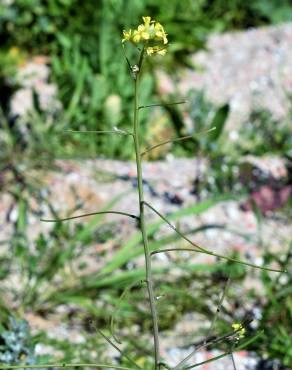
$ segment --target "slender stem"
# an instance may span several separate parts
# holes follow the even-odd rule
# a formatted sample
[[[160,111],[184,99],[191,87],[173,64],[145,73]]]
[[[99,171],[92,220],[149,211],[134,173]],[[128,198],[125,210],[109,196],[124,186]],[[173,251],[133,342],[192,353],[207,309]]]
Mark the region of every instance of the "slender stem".
[[[205,254],[213,256],[219,258],[224,259],[230,262],[238,263],[244,265],[254,268],[267,271],[277,272],[279,273],[284,271],[282,270],[274,269],[252,264],[244,261],[229,257],[224,256],[207,250],[198,249],[196,246],[197,249],[193,248],[170,248],[152,251],[151,254],[152,255],[160,253],[164,253],[174,251],[185,251],[196,252]],[[190,242],[190,240],[187,241],[191,244],[194,245],[194,244]]]
[[[123,55],[124,55],[128,68],[130,73],[132,72],[131,67],[130,61],[129,60],[126,54],[125,47],[123,43],[122,45]]]
[[[230,332],[226,334],[219,337],[215,337],[208,340],[206,340],[200,344],[196,345],[193,351],[184,359],[177,365],[171,370],[176,370],[183,369],[186,367],[182,365],[184,365],[186,361],[190,360],[193,355],[198,351],[204,349],[205,349],[215,344],[217,344],[227,340],[233,340],[236,335],[240,330],[239,328],[239,330]]]
[[[101,211],[99,212],[95,212],[83,214],[81,215],[73,216],[65,218],[47,219],[40,219],[40,221],[45,222],[59,222],[86,217],[95,215],[104,214],[114,214],[121,215],[136,219],[139,219],[139,217],[135,216],[135,215],[124,212],[118,211]]]
[[[33,369],[54,368],[76,368],[74,367],[81,368],[97,368],[95,369],[102,368],[112,369],[127,370],[133,370],[133,368],[119,366],[103,364],[85,363],[76,363],[78,364],[70,363],[60,363],[58,364],[51,364],[29,365],[24,365],[26,364],[18,365],[1,365],[0,363],[0,369]]]
[[[208,342],[208,339],[212,332],[214,327],[217,320],[218,315],[221,309],[222,304],[225,297],[230,280],[229,276],[225,284],[224,289],[218,304],[216,311],[209,329],[207,333],[206,338],[201,345],[197,345],[192,352],[181,361],[173,369],[174,370],[178,370],[183,365],[190,359],[191,359],[194,354],[199,350],[203,348],[205,348],[211,344],[216,343],[218,343],[218,338],[216,338],[212,341]],[[219,337],[219,341],[226,339],[233,334],[234,336],[234,332],[230,334],[228,334],[220,338]]]
[[[207,337],[209,337],[211,335],[214,328],[223,304],[223,302],[227,293],[229,287],[230,281],[230,276],[229,276],[225,283],[223,291],[221,296],[214,316],[209,329],[207,333]]]
[[[208,133],[216,129],[216,127],[212,127],[211,129],[197,133],[198,134],[189,135],[172,139],[162,142],[150,147],[146,148],[146,150],[140,154],[143,155],[144,155],[150,151],[155,149],[159,147],[167,144],[170,143],[186,140],[190,139],[195,138],[199,135]]]
[[[183,239],[187,241],[190,244],[196,248],[170,248],[159,250],[151,251],[151,255],[173,251],[190,251],[207,254],[216,257],[232,262],[238,263],[244,265],[263,270],[277,272],[286,272],[286,270],[280,270],[257,265],[240,260],[231,257],[227,257],[223,255],[215,253],[211,251],[200,246],[191,240],[184,234],[181,232],[165,217],[152,206],[148,203],[144,201],[145,206],[146,205],[163,220]]]
[[[63,132],[67,133],[71,133],[88,134],[93,134],[91,133],[100,134],[109,134],[126,135],[132,135],[132,133],[120,129],[117,129],[113,130],[103,130],[99,131],[93,130],[88,130],[84,131],[78,130],[66,130]]]
[[[138,281],[135,281],[124,289],[124,290],[119,298],[119,300],[117,304],[116,305],[117,308],[116,309],[112,315],[110,321],[110,331],[112,336],[115,340],[117,343],[122,344],[122,342],[117,337],[115,333],[115,322],[118,310],[124,297],[129,293],[132,288],[138,286]],[[140,286],[142,282],[143,284],[143,280],[139,279],[139,284]]]
[[[139,224],[142,235],[143,244],[144,248],[145,262],[146,274],[146,281],[152,319],[154,342],[155,370],[158,370],[159,366],[159,343],[158,322],[156,309],[155,304],[155,299],[153,287],[153,283],[151,265],[151,258],[149,249],[147,236],[146,229],[144,207],[144,203],[143,182],[141,160],[140,150],[139,133],[139,125],[138,114],[139,110],[138,101],[138,93],[139,75],[138,73],[135,80],[134,78],[134,125],[133,129],[135,150],[136,163],[137,167],[138,189],[139,201],[139,218],[140,222]]]
[[[205,364],[218,360],[229,355],[230,355],[230,350],[220,355],[216,356],[212,358],[199,363],[198,363],[185,367],[184,370],[194,369],[192,368],[198,367]],[[246,341],[239,345],[233,348],[233,351],[237,351],[243,349],[247,347],[252,343],[256,341],[256,339],[263,335],[263,331],[260,331],[254,336],[246,340]]]
[[[146,108],[162,106],[169,106],[183,104],[188,102],[186,101],[178,101],[180,102],[164,103],[156,103],[147,105],[139,106],[138,110],[139,109],[143,109]]]
[[[234,356],[231,348],[230,353],[230,355],[233,367],[233,370],[237,370],[234,358]]]
[[[136,364],[134,360],[130,357],[122,350],[109,338],[100,330],[96,328],[97,332],[114,348],[120,353],[122,357],[124,357],[133,365],[137,368],[139,369],[143,369],[137,364]]]

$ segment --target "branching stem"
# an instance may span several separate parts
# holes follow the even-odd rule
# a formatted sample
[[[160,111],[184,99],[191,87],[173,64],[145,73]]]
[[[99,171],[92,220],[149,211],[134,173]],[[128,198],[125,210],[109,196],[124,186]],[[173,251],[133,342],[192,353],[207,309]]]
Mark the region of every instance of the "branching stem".
[[[274,269],[261,266],[250,263],[230,257],[228,257],[213,252],[200,246],[191,240],[181,232],[164,216],[159,212],[151,205],[148,203],[144,201],[144,204],[148,207],[170,226],[174,231],[190,244],[196,248],[169,248],[161,250],[157,250],[152,252],[151,255],[159,253],[182,250],[183,251],[189,251],[202,253],[206,254],[223,259],[227,260],[228,261],[237,263],[249,266],[255,268],[268,271],[279,272],[283,272],[283,270]]]
[[[184,364],[198,351],[204,349],[205,349],[215,344],[217,344],[227,340],[231,341],[233,340],[234,342],[237,333],[241,330],[239,329],[240,330],[230,332],[226,334],[219,337],[214,337],[204,341],[202,344],[196,345],[194,350],[184,359],[177,365],[171,370],[178,370],[183,369],[185,368]]]
[[[97,332],[114,348],[120,353],[122,357],[124,357],[133,365],[137,368],[142,370],[142,368],[137,364],[136,364],[134,360],[130,357],[122,350],[108,337],[100,330],[96,328]]]
[[[149,249],[146,229],[144,208],[145,204],[144,202],[143,183],[142,167],[141,160],[140,148],[139,133],[139,120],[138,115],[139,111],[138,98],[139,76],[139,70],[134,81],[134,111],[133,136],[134,140],[135,152],[137,171],[138,185],[139,207],[139,224],[142,235],[145,259],[146,279],[147,289],[148,293],[151,312],[153,329],[154,345],[155,370],[159,369],[160,356],[159,355],[159,342],[158,321],[156,308],[155,303],[155,299],[151,266],[151,257]],[[140,57],[139,66],[141,70],[142,60]],[[141,55],[144,51],[142,49]]]

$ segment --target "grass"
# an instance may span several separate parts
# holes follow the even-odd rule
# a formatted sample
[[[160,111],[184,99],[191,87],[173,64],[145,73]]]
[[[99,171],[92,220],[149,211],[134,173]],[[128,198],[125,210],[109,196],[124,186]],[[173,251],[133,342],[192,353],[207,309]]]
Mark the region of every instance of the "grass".
[[[280,124],[262,112],[254,112],[251,117],[257,129],[247,126],[240,134],[243,140],[235,148],[224,144],[226,133],[224,129],[229,107],[213,108],[201,99],[200,107],[208,106],[199,118],[196,114],[192,118],[201,124],[203,133],[212,131],[210,135],[178,137],[140,150],[140,141],[144,136],[144,126],[139,132],[138,111],[143,125],[147,109],[161,104],[147,104],[152,82],[146,78],[141,83],[142,106],[135,102],[135,133],[105,126],[101,133],[114,134],[111,146],[101,141],[95,130],[88,135],[84,131],[77,133],[68,132],[71,120],[83,122],[90,116],[91,124],[96,124],[96,115],[111,115],[111,109],[103,113],[95,111],[93,101],[103,102],[106,97],[99,96],[104,81],[100,76],[96,79],[87,60],[80,58],[78,42],[62,56],[66,63],[62,64],[56,55],[54,62],[55,77],[72,77],[76,86],[71,90],[64,82],[63,98],[69,105],[51,125],[46,114],[37,109],[29,118],[29,123],[17,121],[13,125],[2,115],[1,120],[1,146],[1,171],[4,175],[0,180],[1,190],[9,193],[17,211],[12,238],[1,243],[10,247],[0,258],[0,278],[5,284],[0,288],[4,298],[0,300],[1,334],[9,327],[8,316],[24,317],[29,311],[48,320],[56,315],[61,323],[66,324],[68,331],[81,328],[85,343],[76,345],[69,340],[53,339],[50,332],[40,332],[34,337],[28,337],[31,344],[42,343],[62,352],[61,356],[37,356],[29,367],[37,367],[58,361],[53,367],[70,367],[73,361],[75,367],[105,367],[125,368],[141,361],[148,368],[159,367],[157,320],[161,331],[168,332],[188,313],[196,311],[212,321],[218,307],[222,312],[216,320],[215,336],[227,339],[233,319],[243,320],[234,308],[238,304],[249,306],[253,304],[263,312],[257,328],[247,325],[249,337],[232,350],[253,349],[261,356],[278,359],[287,368],[291,362],[291,343],[288,329],[292,316],[290,293],[291,293],[290,250],[285,257],[269,253],[269,245],[264,248],[264,263],[268,271],[261,270],[260,278],[265,291],[265,301],[250,289],[239,302],[237,286],[243,284],[250,271],[240,260],[241,256],[230,254],[214,264],[187,262],[180,253],[185,250],[200,253],[204,250],[193,242],[198,234],[213,229],[239,235],[246,240],[256,243],[255,237],[240,230],[231,229],[220,223],[205,224],[182,232],[171,222],[179,222],[183,217],[201,215],[222,202],[241,199],[242,195],[235,195],[232,187],[236,180],[222,173],[222,164],[232,159],[232,166],[239,166],[238,160],[245,154],[261,155],[269,151],[291,160],[290,146],[291,134],[287,120]],[[90,217],[86,223],[60,221],[78,218],[79,206],[67,215],[59,215],[53,204],[47,203],[41,193],[41,182],[37,170],[50,168],[54,157],[95,156],[97,147],[109,155],[120,154],[125,157],[133,156],[130,144],[134,136],[138,174],[140,215],[120,214],[140,221],[136,232],[124,241],[117,241],[117,249],[97,272],[86,273],[86,265],[76,267],[75,263],[96,241],[96,231],[103,240],[112,239],[114,224],[105,222],[105,214],[113,213],[114,205],[127,194],[122,194]],[[143,206],[150,206],[143,198],[141,159],[143,154],[167,143],[172,145],[174,151],[188,139],[194,140],[197,155],[210,158],[212,165],[208,174],[215,179],[216,188],[209,187],[207,178],[199,185],[213,193],[228,189],[223,195],[209,197],[194,205],[172,213],[166,217],[150,207],[161,219],[145,224]],[[30,199],[45,203],[55,221],[48,232],[41,232],[33,242],[29,237]],[[106,355],[107,344],[118,346],[118,361],[121,365],[96,365],[92,351],[106,364],[111,361]],[[154,253],[172,251],[170,264],[149,266]],[[232,352],[225,341],[206,341],[205,345],[221,349],[223,353],[206,363],[228,356]],[[258,222],[258,248],[263,247],[262,226],[265,220],[258,209],[254,209]],[[129,268],[129,262],[135,262],[143,257],[142,243],[148,266],[145,286],[145,267]],[[223,302],[218,306],[222,285],[230,275],[232,283]],[[148,338],[153,326],[155,327],[155,354]],[[275,275],[268,266],[276,263],[285,272]],[[168,235],[160,236],[159,229],[166,222],[170,227]],[[91,78],[95,81],[88,100],[85,91]],[[20,358],[16,357],[13,362],[0,368],[20,368],[23,364],[13,366]],[[152,317],[149,313],[146,295],[147,286],[152,308]],[[9,282],[17,277],[21,279],[20,286],[14,286]],[[132,93],[128,89],[122,99],[131,100]],[[194,335],[209,335],[202,327]],[[91,109],[88,117],[84,112],[84,104]],[[0,353],[8,349],[1,341]],[[204,363],[198,363],[185,368],[196,368]],[[185,153],[191,147],[179,147]],[[66,310],[61,314],[57,312],[62,306]],[[211,108],[214,114],[206,120]],[[141,338],[141,332],[146,333],[147,339]],[[192,242],[192,249],[184,242]],[[66,75],[62,69],[65,65],[67,69]],[[102,328],[102,338],[97,336]],[[95,325],[87,325],[88,319]],[[120,340],[123,344],[123,349],[119,348]],[[159,301],[154,293],[159,292]],[[175,269],[177,276],[171,273]]]
[[[145,287],[139,285],[144,276],[144,268],[138,268],[129,271],[126,267],[129,261],[134,261],[142,255],[140,231],[134,233],[127,242],[123,242],[107,263],[97,272],[74,278],[70,271],[65,269],[80,255],[80,244],[83,251],[94,242],[93,235],[105,222],[103,213],[90,217],[89,222],[70,222],[54,223],[48,235],[40,235],[36,241],[40,254],[31,253],[28,249],[20,248],[19,241],[17,245],[20,252],[15,255],[11,254],[2,259],[1,270],[5,281],[13,271],[5,267],[8,260],[22,268],[22,279],[26,280],[25,276],[29,276],[29,285],[17,298],[23,313],[32,308],[36,314],[47,316],[55,313],[58,307],[64,305],[68,308],[68,314],[63,314],[63,320],[73,329],[78,321],[91,317],[98,322],[99,327],[109,330],[111,318],[116,315],[115,334],[122,338],[130,352],[133,351],[139,358],[141,351],[132,346],[137,334],[131,332],[132,340],[125,334],[121,334],[123,326],[130,327],[135,323],[148,332],[151,327],[151,321],[147,312],[129,302],[140,302],[145,300]],[[159,302],[158,309],[161,330],[168,330],[188,312],[193,312],[194,308],[208,317],[212,317],[213,308],[217,305],[214,296],[220,294],[220,287],[216,287],[220,275],[225,277],[232,273],[232,280],[235,285],[246,278],[247,272],[243,265],[241,269],[223,262],[215,265],[203,264],[191,264],[186,261],[178,259],[176,263],[161,267],[155,266],[153,270],[155,281],[164,281],[159,290],[163,298]],[[264,329],[280,307],[289,307],[288,291],[289,281],[284,286],[277,282],[277,275],[263,274],[265,285],[276,279],[269,290],[270,302],[266,307],[270,315],[266,322],[261,324]],[[157,220],[150,223],[147,228],[150,250],[163,249],[171,244],[181,249],[178,235],[170,230],[169,234],[157,237],[157,233],[164,222]],[[167,216],[173,223],[188,215],[200,215],[222,202],[226,203],[235,198],[227,195],[209,199],[189,208],[184,208]],[[66,362],[71,362],[79,357],[77,348],[87,347],[79,344],[73,352],[71,344],[65,341],[51,341],[44,332],[37,342],[51,343],[56,348],[61,348],[64,353]],[[19,204],[20,210],[16,225],[19,234],[26,235],[27,231],[26,221],[29,210],[23,201]],[[189,230],[184,230],[185,234],[193,238],[196,234],[209,229],[228,230],[227,225],[207,225]],[[262,335],[251,347],[260,352],[264,346],[268,350],[268,335]],[[1,311],[2,317],[18,313],[3,300]],[[101,341],[85,330],[84,335],[90,343],[98,343],[102,352]],[[224,333],[228,327],[225,320],[219,319],[218,329]],[[127,195],[123,194],[105,207],[104,211],[112,209],[117,201]],[[257,235],[239,234],[248,241],[256,242]],[[276,337],[280,344],[287,335],[281,328]],[[133,284],[137,284],[122,299],[118,297]],[[174,279],[171,274],[173,267],[180,272],[181,276]],[[279,264],[283,270],[289,266],[289,257],[284,265],[278,257]],[[53,286],[56,275],[62,278],[58,287]],[[70,321],[70,307],[74,307],[75,320]],[[224,309],[224,315],[228,314],[229,320],[232,320],[233,312]],[[236,295],[230,291],[228,301],[236,300]],[[277,256],[270,256],[265,263],[271,263]],[[285,352],[285,363],[289,363],[289,353]],[[192,294],[194,281],[198,282],[195,288],[196,294]],[[278,299],[274,301],[275,290],[280,294]],[[281,312],[289,319],[289,310]],[[246,300],[255,300],[255,296],[251,294]],[[65,250],[59,248],[60,244],[68,246]],[[273,351],[277,351],[278,345],[274,342]],[[4,296],[9,292],[3,292]],[[275,308],[271,308],[271,303]]]

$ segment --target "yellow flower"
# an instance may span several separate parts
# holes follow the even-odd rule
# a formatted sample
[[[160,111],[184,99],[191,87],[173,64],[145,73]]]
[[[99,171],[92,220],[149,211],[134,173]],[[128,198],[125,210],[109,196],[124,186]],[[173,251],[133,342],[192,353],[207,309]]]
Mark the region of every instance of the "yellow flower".
[[[144,24],[149,26],[151,21],[151,17],[149,16],[145,16],[147,17],[142,17],[142,18],[144,22]],[[152,22],[154,22],[153,20]]]
[[[9,49],[9,54],[12,56],[16,56],[18,55],[20,51],[18,47],[14,46]]]
[[[168,43],[167,37],[166,37],[167,35],[164,30],[163,26],[160,23],[156,22],[155,25],[155,35],[157,39],[162,40],[163,40],[163,43],[166,44]]]
[[[149,47],[146,49],[147,55],[151,56],[154,52],[154,48],[153,47]]]
[[[145,44],[147,43],[146,52],[149,55],[157,54],[160,55],[166,55],[166,47],[162,45],[165,45],[168,43],[167,36],[162,25],[158,22],[151,20],[151,16],[146,16],[142,17],[144,23],[139,25],[136,30],[123,31],[123,37],[122,42],[129,41],[135,44],[142,42]],[[156,41],[156,45],[152,44]]]
[[[157,54],[163,56],[165,55],[167,51],[165,47],[164,49],[161,49],[157,51]]]
[[[163,43],[166,44],[168,43],[168,41],[165,33],[161,32],[162,31],[157,31],[156,34],[156,38],[159,39],[163,40]]]
[[[148,40],[150,39],[150,35],[148,31],[148,27],[145,27],[145,25],[139,25],[138,28],[137,35],[138,33],[143,40]]]
[[[149,47],[146,49],[147,55],[152,56],[150,55],[155,55],[155,54],[164,56],[165,55],[167,50],[165,49],[167,48],[160,48],[159,46],[155,46],[153,47]]]
[[[130,41],[132,34],[132,30],[130,29],[129,31],[123,30],[123,37],[122,42],[129,41]]]
[[[141,39],[141,35],[139,31],[138,33],[138,30],[134,30],[133,37],[132,36],[132,41],[135,43],[139,43]]]
[[[142,32],[141,35],[142,39],[147,40],[151,39],[150,38],[150,34],[147,32]]]
[[[232,327],[237,333],[236,332],[237,336],[236,339],[238,340],[243,338],[245,336],[246,330],[242,325],[242,324],[237,323],[233,323],[232,326]]]
[[[19,357],[20,360],[23,361],[26,359],[27,355],[25,353],[21,353]]]

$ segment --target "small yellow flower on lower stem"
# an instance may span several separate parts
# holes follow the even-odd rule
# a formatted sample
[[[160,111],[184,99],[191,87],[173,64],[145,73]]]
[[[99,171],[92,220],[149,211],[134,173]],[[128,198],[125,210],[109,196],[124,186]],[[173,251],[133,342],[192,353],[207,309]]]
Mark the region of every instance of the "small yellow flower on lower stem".
[[[246,331],[246,329],[241,325],[243,324],[238,323],[234,323],[233,322],[232,327],[236,333],[236,339],[238,340],[244,338]]]

